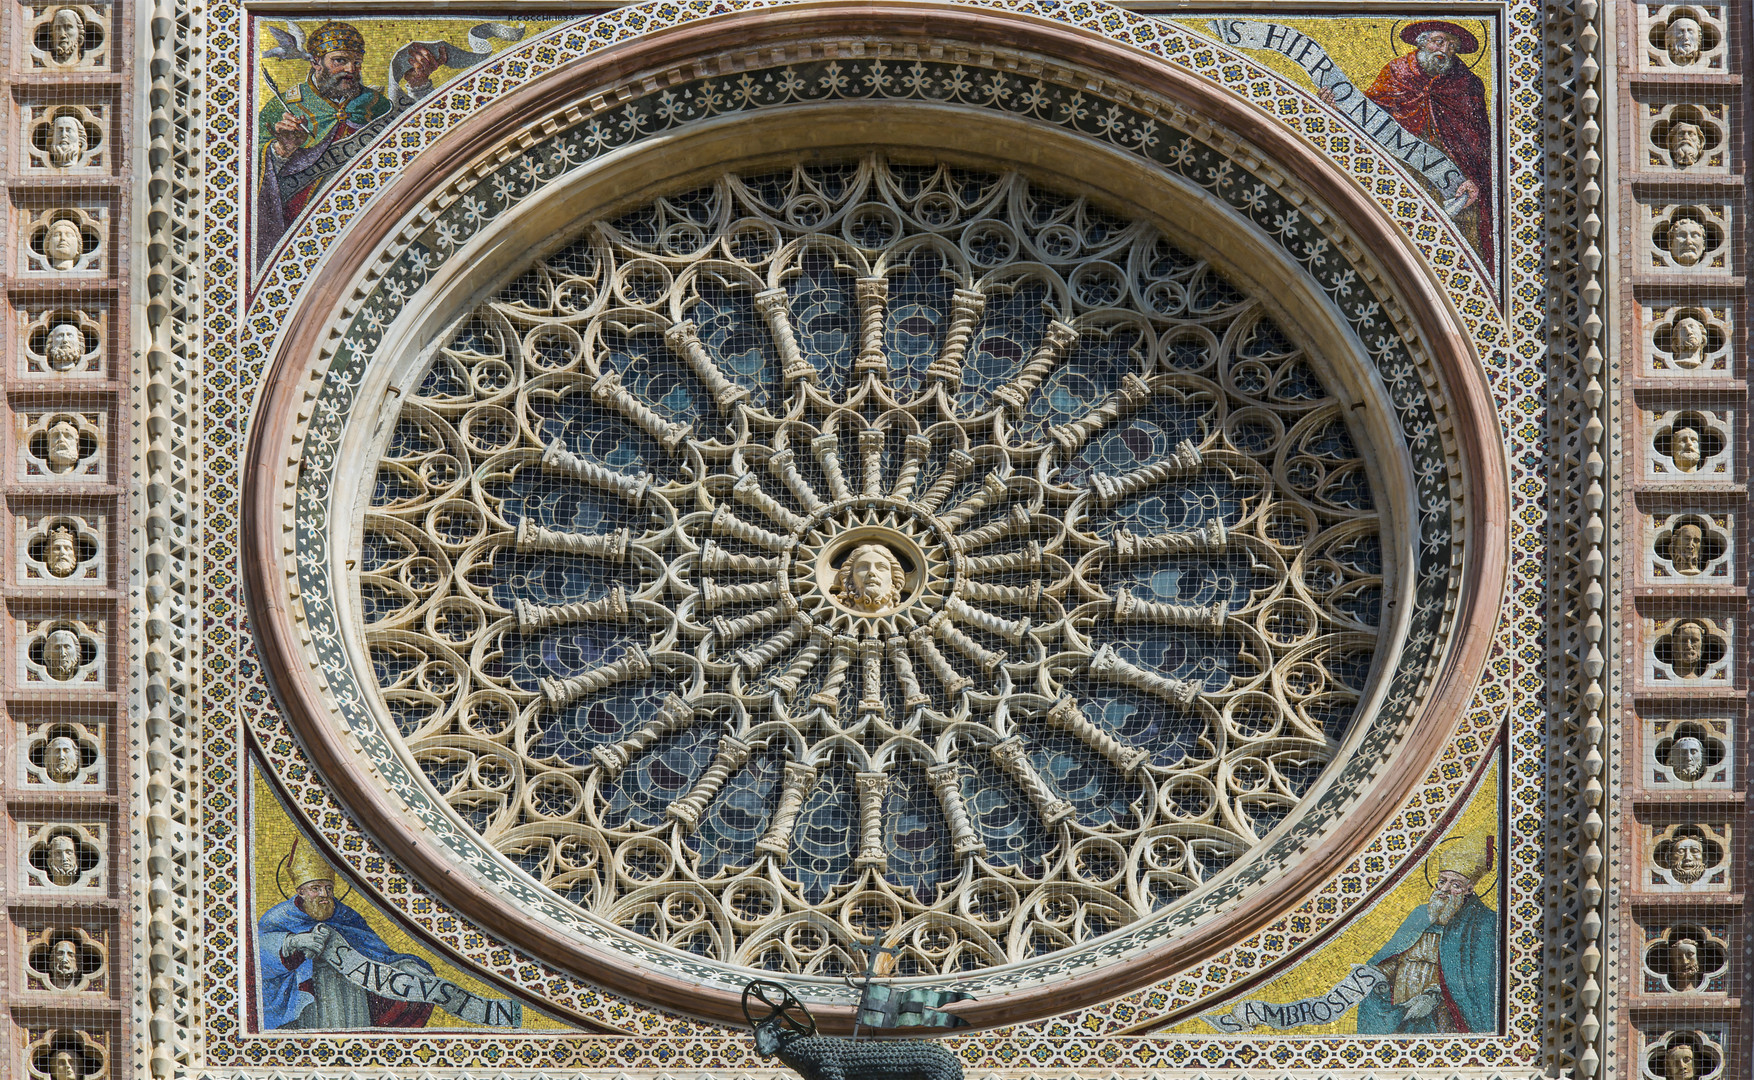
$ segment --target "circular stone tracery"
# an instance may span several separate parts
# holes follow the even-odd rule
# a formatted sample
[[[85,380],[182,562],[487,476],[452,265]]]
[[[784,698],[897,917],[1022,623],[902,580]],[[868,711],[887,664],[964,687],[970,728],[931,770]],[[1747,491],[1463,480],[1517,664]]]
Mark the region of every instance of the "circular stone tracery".
[[[559,895],[636,935],[736,966],[831,976],[859,966],[852,944],[877,939],[899,948],[903,974],[960,973],[1041,957],[1171,907],[1255,848],[1298,804],[1343,741],[1371,673],[1387,569],[1369,478],[1340,412],[1305,355],[1252,300],[1148,226],[1013,175],[869,159],[726,178],[591,226],[468,317],[442,348],[391,432],[364,527],[359,583],[366,638],[388,712],[433,786],[474,831]]]

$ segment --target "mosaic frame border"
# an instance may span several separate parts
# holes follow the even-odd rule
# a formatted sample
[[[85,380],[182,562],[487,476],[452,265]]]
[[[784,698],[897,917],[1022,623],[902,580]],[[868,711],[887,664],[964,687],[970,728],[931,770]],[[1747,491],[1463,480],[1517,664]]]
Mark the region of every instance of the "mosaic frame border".
[[[1476,707],[1469,710],[1469,721],[1490,721],[1494,708],[1521,697],[1523,706],[1512,716],[1522,735],[1532,733],[1538,742],[1540,733],[1539,688],[1543,682],[1538,674],[1532,677],[1536,685],[1533,720],[1531,724],[1528,674],[1517,680],[1513,672],[1518,662],[1532,662],[1526,651],[1519,656],[1505,631],[1532,618],[1537,638],[1541,620],[1532,616],[1540,605],[1541,534],[1525,513],[1539,501],[1543,476],[1520,470],[1512,492],[1513,506],[1525,509],[1513,513],[1513,572],[1517,584],[1512,590],[1493,665],[1498,693],[1483,701],[1477,694]],[[1506,424],[1506,435],[1526,453],[1533,453],[1541,430],[1543,395],[1529,388],[1540,384],[1539,359],[1543,344],[1531,335],[1517,341],[1508,326],[1493,325],[1482,332],[1482,324],[1495,322],[1474,312],[1464,311],[1475,332],[1476,341],[1498,379],[1494,386],[1496,403]],[[1540,187],[1539,127],[1526,99],[1512,108],[1510,171],[1512,211],[1535,210]],[[225,333],[236,325],[225,317],[227,307],[235,311],[240,298],[234,291],[238,246],[226,244],[224,227],[210,235],[206,251],[213,304],[208,310],[207,347],[223,350]],[[209,581],[220,588],[209,608],[215,615],[212,625],[222,633],[232,635],[226,645],[235,643],[241,626],[236,607],[236,551],[228,542],[224,509],[215,509],[206,534],[210,552],[228,561],[209,575]],[[625,9],[558,29],[542,41],[574,33],[582,46],[652,30],[659,15],[674,19],[687,13],[673,5],[658,4],[639,9]],[[1158,24],[1141,17],[1085,4],[1028,5],[1023,9],[1123,37],[1132,30],[1149,52],[1154,37],[1149,31]],[[1540,310],[1528,302],[1531,295],[1539,296],[1542,282],[1538,251],[1532,254],[1525,237],[1517,245],[1512,261],[1511,325],[1515,325],[1515,316],[1534,316],[1538,327]],[[1529,4],[1510,10],[1507,46],[1513,53],[1510,69],[1521,63],[1525,79],[1532,56],[1539,53],[1539,42],[1533,29],[1541,14]],[[217,5],[209,11],[211,43],[219,48],[209,70],[224,80],[230,60],[223,54],[238,43],[241,10],[229,5]],[[235,429],[238,406],[248,404],[237,396],[238,384],[228,373],[209,369],[205,407],[220,406],[213,412],[219,429]],[[1514,808],[1520,806],[1534,809],[1538,821],[1543,808],[1538,776],[1530,777],[1527,759],[1514,760],[1507,777],[1513,790],[1513,828],[1519,824]],[[236,172],[221,168],[209,172],[210,192],[221,197],[209,203],[225,220],[234,222],[239,203]],[[223,708],[238,699],[222,681],[231,674],[228,664],[220,663],[216,672],[210,664],[207,674],[222,676],[221,680],[203,679],[203,695],[204,715],[224,716]],[[236,149],[228,144],[237,116],[231,115],[232,124],[209,124],[207,151],[215,161],[235,159]],[[1294,99],[1300,96],[1282,85],[1270,73],[1258,72],[1263,77],[1248,87],[1249,95],[1267,99],[1279,94]],[[1519,866],[1518,875],[1539,865],[1540,852],[1526,845],[1514,845],[1508,854]],[[228,734],[223,723],[207,733],[210,752],[229,744],[232,755],[236,753],[235,729]],[[221,453],[214,456],[214,474],[230,473],[229,483],[235,484],[235,468]],[[1380,1060],[1383,1067],[1422,1068],[1422,1063],[1400,1055],[1394,1065]],[[1517,1030],[1516,1014],[1526,1005],[1531,1018],[1533,1002],[1512,1002],[1512,1031]],[[1531,917],[1517,916],[1524,928],[1540,926],[1539,909]],[[216,770],[209,769],[209,779],[223,784],[227,779],[223,765]],[[1289,1061],[1273,1067],[1324,1067],[1313,1062]],[[1537,647],[1530,669],[1538,672],[1543,664]],[[1074,1067],[1072,1062],[1051,1065],[1045,1059],[1032,1067]],[[1511,385],[1517,371],[1527,379],[1520,388]],[[219,655],[221,643],[210,635],[214,650],[208,655]],[[238,672],[247,678],[260,674],[240,667]],[[1526,1036],[1534,1032],[1534,1025],[1521,1028]],[[255,691],[246,688],[241,696],[247,700]],[[533,43],[516,50],[521,53],[535,48]],[[226,105],[221,92],[212,99]],[[1235,1040],[1229,1043],[1237,1047],[1245,1041]],[[1521,83],[1526,94],[1531,82]],[[1525,959],[1529,954],[1525,947],[1520,953]],[[236,537],[235,524],[228,536]],[[1292,1057],[1308,1059],[1300,1052]],[[1467,299],[1479,300],[1477,292]],[[487,71],[470,79],[488,76]],[[1519,888],[1525,898],[1531,894]]]

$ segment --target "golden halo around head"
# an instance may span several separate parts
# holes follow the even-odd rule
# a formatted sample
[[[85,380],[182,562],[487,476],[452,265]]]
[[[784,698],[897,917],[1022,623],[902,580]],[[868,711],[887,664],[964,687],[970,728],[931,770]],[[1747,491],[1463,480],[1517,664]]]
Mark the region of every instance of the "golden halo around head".
[[[329,880],[332,886],[340,882],[341,877],[315,849],[313,845],[306,844],[302,851],[300,847],[301,838],[295,838],[287,853],[276,865],[275,876],[276,887],[284,899],[290,899],[299,887],[311,881],[320,880]],[[346,882],[346,892],[337,894],[336,901],[341,901],[353,891],[350,882]],[[287,884],[288,880],[292,884],[290,893]]]
[[[1468,881],[1471,888],[1478,896],[1496,884],[1496,837],[1488,835],[1481,842],[1467,836],[1452,836],[1441,840],[1423,862],[1423,873],[1427,885],[1434,885],[1432,878],[1432,863],[1437,862],[1437,873],[1455,872]],[[1490,882],[1485,889],[1480,888],[1482,880]],[[1446,850],[1446,845],[1457,845]]]

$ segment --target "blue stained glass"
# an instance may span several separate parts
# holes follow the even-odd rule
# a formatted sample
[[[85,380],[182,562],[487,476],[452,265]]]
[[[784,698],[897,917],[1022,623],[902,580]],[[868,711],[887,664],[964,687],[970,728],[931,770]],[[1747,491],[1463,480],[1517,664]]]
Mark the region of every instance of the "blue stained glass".
[[[916,899],[924,904],[937,899],[940,886],[957,880],[957,867],[942,812],[924,769],[916,763],[908,763],[894,769],[884,805],[884,846],[888,859],[887,880],[901,888],[911,889]]]
[[[485,669],[494,679],[507,679],[523,691],[537,692],[540,678],[564,678],[613,660],[622,654],[633,639],[632,633],[618,626],[578,622],[528,634],[507,633],[502,640],[504,652],[486,662]]]
[[[1043,872],[1047,861],[1057,845],[1056,834],[1042,825],[1026,795],[994,764],[983,750],[968,754],[965,759],[969,766],[961,776],[961,791],[977,831],[987,846],[987,858],[991,861],[1017,870],[1027,876],[1037,876]]]
[[[757,857],[755,846],[771,819],[773,803],[784,773],[784,756],[776,753],[758,752],[741,768],[733,774],[702,816],[698,828],[688,836],[687,846],[700,857],[699,872],[703,877],[712,877],[723,871],[751,866]]]
[[[801,894],[811,903],[819,903],[851,877],[853,856],[858,843],[860,820],[858,799],[851,770],[841,765],[832,765],[820,772],[799,814],[787,873],[799,883]]]
[[[1149,749],[1151,753],[1150,763],[1161,766],[1172,766],[1185,762],[1211,759],[1212,747],[1199,739],[1206,729],[1204,719],[1187,709],[1175,708],[1155,697],[1129,688],[1108,685],[1092,680],[1080,687],[1079,703],[1084,716],[1100,728],[1112,734],[1125,746]]]
[[[777,399],[780,373],[777,369],[777,354],[765,319],[755,307],[753,289],[743,284],[735,286],[703,273],[697,280],[699,300],[690,313],[697,325],[700,340],[728,378],[736,384],[750,390],[752,402],[759,407],[770,407]],[[770,365],[769,357],[776,358]]]
[[[694,727],[661,739],[627,766],[604,792],[604,823],[612,827],[629,825],[649,827],[665,823],[665,809],[686,794],[713,759],[718,739],[717,733],[708,728]]]
[[[491,576],[494,601],[509,610],[519,598],[534,603],[556,605],[603,598],[618,583],[630,591],[645,586],[648,575],[641,571],[615,565],[603,559],[548,552],[519,552],[508,546],[495,551]]]
[[[1040,439],[1048,426],[1067,423],[1082,418],[1119,388],[1126,373],[1143,374],[1149,350],[1149,330],[1141,325],[1127,324],[1113,327],[1085,329],[1029,401],[1027,409],[1017,426],[1020,437],[1031,440]]]
[[[530,395],[530,411],[541,418],[545,437],[560,439],[565,448],[582,457],[628,475],[663,467],[667,462],[667,456],[652,437],[617,414],[598,404],[586,389],[576,388],[559,397],[536,393]]]
[[[1255,591],[1265,592],[1277,585],[1277,579],[1267,566],[1257,563],[1248,551],[1234,550],[1219,554],[1163,556],[1141,562],[1121,564],[1103,572],[1103,588],[1112,594],[1124,587],[1140,600],[1206,605],[1222,601],[1229,610],[1239,610],[1245,606]]]
[[[1106,631],[1098,637],[1103,643],[1112,645],[1122,658],[1145,669],[1171,678],[1198,683],[1207,691],[1223,690],[1233,677],[1246,680],[1260,674],[1257,665],[1248,659],[1249,642],[1237,635],[1175,627],[1153,627],[1136,631],[1124,637],[1113,631]]]
[[[1047,284],[1037,278],[1025,278],[1006,287],[994,286],[988,296],[983,318],[969,350],[961,389],[956,398],[958,410],[964,413],[978,412],[987,406],[993,390],[1014,378],[1042,336],[1053,313],[1046,307],[1052,293]]]
[[[816,370],[832,380],[834,385],[845,385],[851,372],[851,362],[857,351],[859,324],[859,311],[854,290],[854,275],[847,269],[836,266],[831,256],[825,253],[814,253],[799,259],[800,272],[786,281],[792,320],[801,353]]]
[[[587,534],[601,534],[625,527],[643,533],[650,514],[632,507],[614,494],[567,480],[558,482],[535,465],[521,467],[509,477],[491,478],[482,485],[499,504],[502,516],[514,523],[527,518],[534,524],[550,529]]]
[[[1350,729],[1371,672],[1385,558],[1367,473],[1343,412],[1316,378],[1320,365],[1251,298],[1140,222],[1010,175],[869,160],[727,177],[623,213],[537,262],[460,324],[437,354],[379,462],[356,582],[387,720],[461,817],[550,887],[640,933],[719,961],[822,974],[836,970],[827,923],[847,917],[850,933],[886,933],[889,901],[847,895],[865,875],[858,771],[883,771],[881,892],[924,905],[974,884],[993,944],[920,945],[909,973],[948,975],[1052,952],[1119,926],[1119,916],[1051,914],[1062,879],[1042,877],[1087,830],[1116,840],[1115,867],[1136,866],[1151,828],[1198,819],[1211,834],[1191,856],[1210,875],[1292,811]],[[722,940],[628,905],[628,884],[602,864],[526,838],[565,823],[593,853],[643,860],[634,878],[704,888],[750,921],[819,905],[821,941],[765,940],[735,919]],[[849,550],[841,541],[890,545],[907,578],[928,566],[945,601],[904,594],[887,613],[851,610],[826,582]],[[887,388],[866,396],[851,372],[864,341],[859,279],[881,273]],[[913,727],[950,762],[984,857],[960,860]],[[941,356],[959,287],[985,297],[948,405],[925,374]],[[1063,694],[1116,749],[1078,725],[1020,710],[1004,730],[983,709],[1009,687]],[[791,753],[823,763],[804,794],[785,858],[763,863]],[[682,830],[665,813],[700,783],[728,732],[754,746]],[[994,390],[1016,380],[1055,318],[1080,332],[993,422]],[[808,392],[785,381],[771,315],[820,377]],[[593,755],[663,718],[620,771],[599,767]],[[622,663],[572,702],[557,682],[616,665],[638,645],[652,669]],[[1168,905],[1187,888],[1140,875],[1115,889]],[[1107,645],[1125,664],[1205,691],[1184,704],[1165,686],[1090,654]],[[692,322],[714,373],[667,333],[673,318]],[[995,763],[986,743],[1016,732],[1028,766]],[[1181,453],[1190,441],[1204,463],[1130,477]],[[745,406],[712,399],[717,375],[751,393]],[[904,456],[912,506],[867,497],[900,490]],[[539,457],[555,442],[592,469]],[[1057,797],[1072,803],[1071,819],[1043,823]],[[785,294],[777,312],[754,300],[773,284]],[[1150,380],[1147,400],[1135,403],[1128,375]],[[983,533],[959,553],[944,532]],[[667,451],[663,424],[692,429]],[[879,448],[858,438],[868,425],[886,433]],[[820,460],[834,442],[841,477]],[[1127,775],[1139,751],[1154,771]],[[594,804],[577,807],[580,777]]]
[[[1075,818],[1084,826],[1094,828],[1118,825],[1124,829],[1140,825],[1140,805],[1145,796],[1140,785],[1124,780],[1113,765],[1079,741],[1064,733],[1050,730],[1041,721],[1031,720],[1019,724],[1028,741],[1028,756],[1035,769],[1056,792],[1073,804]]]
[[[599,358],[604,367],[619,374],[627,391],[667,421],[693,423],[704,429],[714,425],[710,412],[710,398],[694,373],[676,362],[670,346],[659,331],[647,328],[632,333],[606,327],[600,336],[602,347]]]
[[[890,361],[889,381],[899,389],[912,392],[922,384],[928,366],[939,354],[956,283],[946,272],[943,257],[935,251],[923,247],[908,254],[905,269],[892,273],[889,278],[890,299],[886,320],[885,345]]]
[[[1267,493],[1265,485],[1248,476],[1233,476],[1218,468],[1205,468],[1196,476],[1147,488],[1142,493],[1121,500],[1112,509],[1089,522],[1091,531],[1106,539],[1120,526],[1136,533],[1150,534],[1172,529],[1194,529],[1215,518],[1232,524],[1241,520]]]
[[[1123,423],[1109,427],[1090,440],[1060,475],[1066,483],[1082,483],[1090,472],[1125,473],[1161,460],[1185,439],[1191,439],[1197,444],[1205,438],[1216,403],[1206,397],[1159,394]]]

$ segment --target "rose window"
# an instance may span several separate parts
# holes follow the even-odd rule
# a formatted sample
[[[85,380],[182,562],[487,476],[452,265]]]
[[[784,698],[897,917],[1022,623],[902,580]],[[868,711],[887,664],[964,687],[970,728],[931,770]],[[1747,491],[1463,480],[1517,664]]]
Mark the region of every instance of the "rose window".
[[[866,160],[735,174],[578,227],[449,331],[393,417],[363,525],[357,595],[382,704],[424,778],[467,828],[554,894],[622,933],[737,967],[832,977],[863,965],[852,945],[875,940],[898,949],[901,974],[957,974],[1030,960],[1131,925],[1202,890],[1289,820],[1344,745],[1371,678],[1388,573],[1370,473],[1317,359],[1254,298],[1140,221],[1026,176]]]

